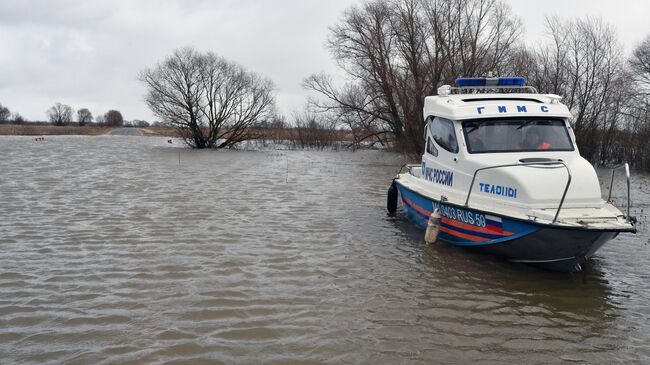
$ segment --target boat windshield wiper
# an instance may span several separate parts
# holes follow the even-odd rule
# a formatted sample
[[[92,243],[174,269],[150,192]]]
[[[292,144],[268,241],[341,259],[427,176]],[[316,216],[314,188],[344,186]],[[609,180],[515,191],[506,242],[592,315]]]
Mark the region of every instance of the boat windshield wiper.
[[[476,124],[476,125],[470,128],[466,133],[468,135],[476,130],[480,127],[480,124]]]
[[[516,130],[519,130],[531,123],[535,121],[534,119],[532,119],[525,121],[525,122],[516,128]]]

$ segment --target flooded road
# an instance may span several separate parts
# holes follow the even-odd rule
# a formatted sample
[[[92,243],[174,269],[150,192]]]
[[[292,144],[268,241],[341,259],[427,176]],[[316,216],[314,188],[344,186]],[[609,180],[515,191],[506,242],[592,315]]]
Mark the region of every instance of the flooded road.
[[[105,134],[112,136],[144,136],[143,132],[139,128],[129,127],[120,127],[112,130]]]
[[[386,188],[402,162],[399,156],[375,151],[347,152],[272,151],[268,152],[182,150],[160,138],[134,137],[50,137],[39,143],[28,137],[0,137],[0,364],[258,364],[290,364],[571,363],[650,363],[650,254],[649,235],[650,177],[634,174],[632,214],[640,220],[640,234],[620,236],[601,249],[584,272],[571,275],[545,272],[442,245],[425,246],[422,233],[399,216],[390,218],[385,211]]]

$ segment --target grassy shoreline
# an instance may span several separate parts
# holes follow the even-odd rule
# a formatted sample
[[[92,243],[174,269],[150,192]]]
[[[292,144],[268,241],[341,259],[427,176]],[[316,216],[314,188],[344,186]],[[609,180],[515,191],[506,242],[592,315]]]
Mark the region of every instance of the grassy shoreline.
[[[49,135],[101,135],[107,133],[113,129],[113,127],[90,127],[68,126],[64,126],[42,125],[38,124],[34,125],[28,124],[4,124],[0,126],[0,135],[22,135],[26,136]]]
[[[26,123],[24,124],[0,124],[0,136],[31,136],[54,135],[77,135],[94,136],[107,134],[117,127],[109,127],[87,126],[82,127],[76,126],[58,126],[42,124],[32,124]],[[176,132],[171,128],[148,127],[150,128],[140,128],[144,135],[149,136],[176,136]]]

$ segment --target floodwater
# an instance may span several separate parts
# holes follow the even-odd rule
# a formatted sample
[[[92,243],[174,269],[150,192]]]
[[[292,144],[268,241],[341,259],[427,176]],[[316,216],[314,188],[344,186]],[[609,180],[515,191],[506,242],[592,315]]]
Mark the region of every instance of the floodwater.
[[[650,362],[650,257],[649,234],[650,176],[633,175],[633,214],[640,220],[638,235],[622,235],[602,248],[583,272],[575,274],[551,273],[442,245],[426,246],[421,231],[404,221],[403,216],[389,217],[385,211],[386,188],[402,161],[400,156],[377,151],[345,152],[273,151],[192,151],[168,144],[165,138],[112,136],[94,137],[67,136],[36,142],[30,137],[0,137],[0,364],[259,364],[420,364],[646,363]]]

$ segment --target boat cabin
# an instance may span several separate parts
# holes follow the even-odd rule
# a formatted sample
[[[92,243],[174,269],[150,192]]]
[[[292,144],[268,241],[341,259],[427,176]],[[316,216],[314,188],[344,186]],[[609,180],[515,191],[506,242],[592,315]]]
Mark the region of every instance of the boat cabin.
[[[424,115],[425,122],[425,148],[420,171],[416,172],[424,183],[423,189],[438,191],[441,199],[479,209],[486,208],[525,218],[553,220],[560,203],[565,217],[571,214],[571,208],[581,209],[580,216],[585,217],[585,208],[596,217],[605,206],[596,172],[590,163],[580,156],[570,121],[572,116],[568,108],[560,102],[561,96],[550,94],[539,94],[534,88],[525,86],[525,78],[473,78],[456,80],[457,87],[443,86],[438,89],[438,95],[425,98]]]

